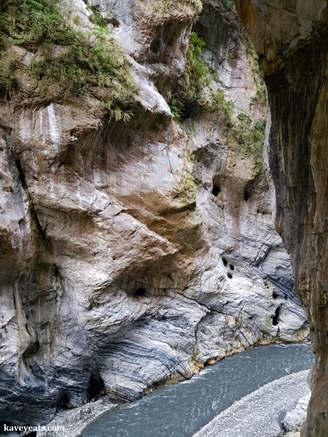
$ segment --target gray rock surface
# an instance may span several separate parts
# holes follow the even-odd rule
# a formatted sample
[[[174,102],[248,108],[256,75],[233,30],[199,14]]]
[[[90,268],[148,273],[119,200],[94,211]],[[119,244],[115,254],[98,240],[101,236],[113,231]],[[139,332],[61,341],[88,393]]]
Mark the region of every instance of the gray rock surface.
[[[91,402],[83,406],[72,410],[60,411],[51,422],[47,424],[47,430],[37,432],[37,437],[76,437],[80,436],[82,431],[87,425],[89,423],[106,412],[116,407],[116,405],[103,398],[94,402]]]
[[[328,286],[327,266],[328,262],[328,237],[327,146],[328,115],[327,108],[328,89],[327,84],[328,66],[327,62],[328,44],[327,32],[328,26],[328,1],[318,0],[312,2],[288,1],[283,4],[276,0],[237,0],[238,8],[245,25],[259,55],[268,90],[272,122],[269,140],[269,161],[277,198],[276,224],[291,257],[297,290],[309,318],[311,338],[316,357],[312,375],[311,397],[304,436],[311,437],[324,437],[328,435],[328,383],[327,370],[328,350],[326,337],[328,330],[327,308],[326,310]]]
[[[300,399],[296,406],[293,410],[288,412],[282,422],[285,429],[289,432],[300,432],[302,427],[305,422],[307,413],[307,409],[309,402],[311,393],[309,392],[308,394]]]
[[[300,397],[308,394],[309,388],[306,379],[308,371],[304,371],[288,375],[265,385],[251,394],[244,397],[225,410],[192,437],[275,437],[281,434],[282,431],[280,422],[282,413],[294,407]]]
[[[78,407],[104,392],[112,398],[136,399],[156,385],[189,377],[204,365],[255,344],[303,340],[308,334],[307,323],[294,291],[292,270],[281,240],[274,228],[267,176],[258,173],[253,157],[238,154],[222,128],[218,112],[205,111],[182,126],[174,122],[165,99],[172,80],[183,68],[191,24],[197,14],[196,2],[175,3],[173,8],[152,15],[154,1],[95,2],[110,21],[114,35],[128,53],[140,87],[139,98],[143,113],[126,124],[110,122],[101,116],[97,99],[72,104],[44,101],[37,104],[26,100],[18,111],[13,100],[0,102],[0,127],[1,191],[0,228],[1,292],[0,296],[1,356],[0,406],[4,420],[14,423],[42,423],[51,419],[57,409]],[[229,72],[215,86],[221,86],[229,99],[236,98],[243,83],[242,108],[265,118],[265,107],[254,108],[255,80],[247,63],[246,49],[240,42],[235,56],[243,53],[236,72],[232,55]],[[161,41],[161,53],[152,53],[152,41]],[[87,16],[83,2],[75,2],[81,16]],[[240,79],[242,70],[246,72],[247,78]],[[234,117],[241,111],[236,106]]]

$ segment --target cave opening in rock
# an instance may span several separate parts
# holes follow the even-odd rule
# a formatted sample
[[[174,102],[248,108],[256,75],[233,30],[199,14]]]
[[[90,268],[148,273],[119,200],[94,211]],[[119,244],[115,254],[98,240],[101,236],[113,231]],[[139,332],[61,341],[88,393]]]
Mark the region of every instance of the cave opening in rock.
[[[90,401],[97,398],[98,397],[104,392],[105,387],[104,382],[100,375],[98,374],[91,374],[89,381],[87,392],[89,402]]]
[[[155,38],[152,42],[150,46],[150,51],[154,54],[158,54],[160,51],[162,43],[160,39],[159,38]]]
[[[117,28],[121,25],[120,24],[119,20],[114,17],[109,19],[108,20],[108,24],[112,24],[115,28]]]
[[[134,292],[133,295],[133,296],[140,297],[145,296],[147,292],[146,288],[142,287],[137,288]]]
[[[231,279],[233,278],[233,275],[229,272],[228,271],[227,276],[230,280]]]
[[[226,258],[222,257],[222,261],[224,266],[227,266],[228,264],[228,262]]]
[[[245,189],[244,196],[243,197],[245,201],[248,201],[250,197],[250,193],[246,190]]]
[[[68,392],[63,392],[59,399],[57,404],[59,409],[63,409],[66,410],[70,408],[70,402],[69,397],[67,393]]]
[[[214,196],[218,196],[218,195],[221,191],[220,186],[218,184],[214,183],[213,184],[212,193]]]
[[[277,299],[279,296],[279,295],[275,289],[272,294],[273,299]]]
[[[278,306],[275,311],[275,314],[272,319],[272,324],[273,326],[277,326],[280,320],[281,306]]]

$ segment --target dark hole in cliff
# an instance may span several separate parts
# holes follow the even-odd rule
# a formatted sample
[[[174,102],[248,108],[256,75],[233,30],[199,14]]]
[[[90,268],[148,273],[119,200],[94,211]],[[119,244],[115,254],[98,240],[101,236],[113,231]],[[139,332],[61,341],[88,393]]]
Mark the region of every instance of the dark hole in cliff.
[[[246,190],[245,189],[244,196],[244,200],[247,201],[248,201],[250,197],[250,193]]]
[[[227,276],[230,280],[231,279],[233,278],[233,275],[229,272],[228,271]]]
[[[272,295],[273,299],[277,299],[279,296],[277,292],[275,291],[273,291]]]
[[[5,86],[1,85],[0,86],[0,101],[5,102],[8,100],[10,100],[10,96],[9,92]]]
[[[117,28],[120,26],[120,22],[115,18],[111,18],[107,20],[108,23],[113,25],[116,29]]]
[[[63,409],[65,410],[70,408],[70,402],[68,394],[65,391],[60,397],[58,401],[57,405],[59,409]]]
[[[150,46],[150,51],[154,54],[158,54],[160,52],[161,46],[161,40],[159,38],[155,38],[152,42]]]
[[[141,287],[137,288],[134,292],[133,295],[137,297],[141,297],[146,295],[147,291],[145,288]]]
[[[16,159],[15,164],[16,162],[16,167],[18,171],[20,181],[24,190],[28,189],[27,188],[27,186],[24,173],[23,172],[19,159]]]
[[[275,311],[275,315],[273,316],[272,323],[273,326],[277,326],[280,320],[279,318],[280,316],[281,311],[281,307],[279,307],[281,306],[277,307]]]
[[[213,183],[212,193],[214,196],[218,196],[218,194],[219,194],[221,190],[219,185],[215,183]]]
[[[222,261],[224,266],[227,266],[228,264],[228,260],[227,262],[226,258],[222,257]]]
[[[90,377],[87,392],[88,397],[89,401],[95,399],[104,393],[105,387],[104,383],[102,379],[99,374],[92,374]]]
[[[186,103],[182,110],[182,117],[181,115],[182,120],[185,120],[195,118],[196,116],[200,111],[200,107],[197,101],[198,100],[192,99]]]
[[[230,269],[233,270],[234,270],[234,265],[230,264]]]

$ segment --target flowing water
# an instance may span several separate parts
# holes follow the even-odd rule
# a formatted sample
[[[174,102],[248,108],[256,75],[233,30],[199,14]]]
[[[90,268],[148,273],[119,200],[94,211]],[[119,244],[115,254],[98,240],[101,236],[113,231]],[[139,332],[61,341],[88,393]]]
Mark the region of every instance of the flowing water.
[[[90,424],[82,433],[82,437],[187,437],[192,435],[221,411],[225,409],[238,399],[252,392],[267,383],[288,374],[300,371],[310,367],[313,360],[310,344],[292,344],[290,345],[271,345],[254,348],[227,358],[207,368],[199,374],[187,381],[159,388],[154,392],[136,401],[122,405],[108,412]]]

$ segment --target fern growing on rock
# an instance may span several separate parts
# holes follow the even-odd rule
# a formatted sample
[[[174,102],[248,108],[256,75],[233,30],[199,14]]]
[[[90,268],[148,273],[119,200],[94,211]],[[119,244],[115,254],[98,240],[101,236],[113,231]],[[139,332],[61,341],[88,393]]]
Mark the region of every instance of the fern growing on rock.
[[[37,0],[5,0],[1,5],[0,38],[0,86],[6,90],[12,90],[19,87],[22,80],[31,93],[47,100],[66,101],[81,96],[91,95],[101,101],[103,107],[116,121],[121,119],[125,121],[129,119],[136,103],[137,90],[132,78],[129,66],[123,52],[117,45],[106,26],[93,25],[90,32],[75,31],[67,22],[60,7],[58,0],[51,0],[44,2]],[[22,56],[18,57],[16,47],[20,47]],[[24,72],[24,79],[17,71],[23,68]]]

